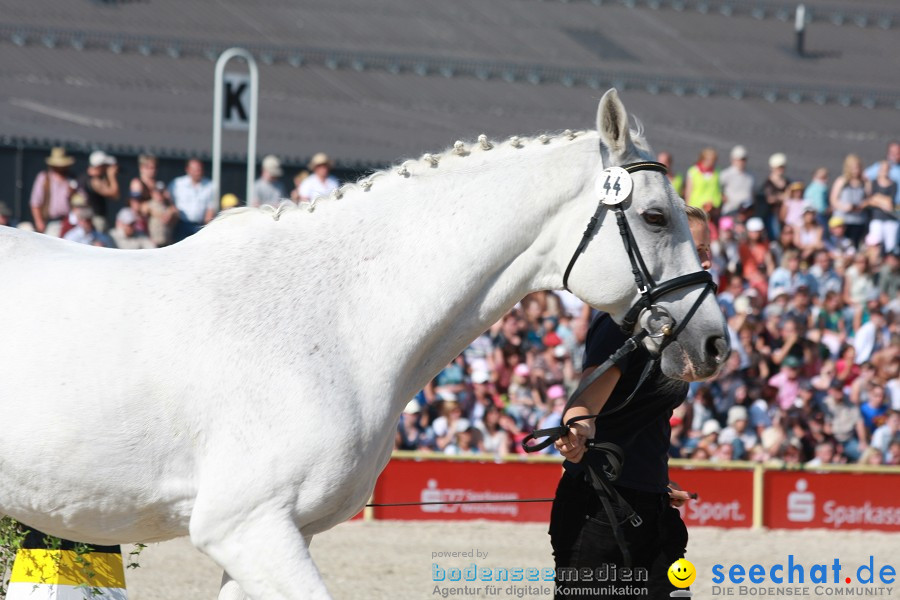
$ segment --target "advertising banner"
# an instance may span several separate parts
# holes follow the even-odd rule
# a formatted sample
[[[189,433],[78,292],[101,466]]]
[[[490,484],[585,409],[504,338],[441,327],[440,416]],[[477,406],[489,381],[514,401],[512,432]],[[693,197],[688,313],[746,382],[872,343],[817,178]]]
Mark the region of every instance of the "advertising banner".
[[[395,458],[391,460],[380,477],[375,489],[374,503],[423,502],[443,502],[439,504],[404,507],[375,507],[375,519],[432,520],[459,520],[482,519],[512,521],[549,522],[551,502],[518,503],[501,501],[532,498],[552,498],[563,469],[558,463],[506,463],[435,460],[408,460]],[[460,501],[500,501],[483,504],[459,504]]]
[[[753,506],[753,470],[731,470],[706,468],[688,469],[671,467],[670,472],[670,480],[676,483],[684,490],[698,494],[698,499],[690,501],[680,509],[683,519],[687,526],[708,526],[738,528],[748,528],[752,526]]]
[[[900,531],[900,474],[865,472],[860,473],[828,472],[765,471],[764,482],[764,525],[771,528],[790,528],[866,529],[886,531]]]

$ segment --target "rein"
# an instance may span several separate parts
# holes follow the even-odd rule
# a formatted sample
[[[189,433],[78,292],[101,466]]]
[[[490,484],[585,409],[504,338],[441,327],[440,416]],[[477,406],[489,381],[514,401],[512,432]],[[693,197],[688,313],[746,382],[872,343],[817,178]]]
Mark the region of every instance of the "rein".
[[[601,200],[585,231],[579,244],[568,264],[563,277],[563,286],[568,290],[568,278],[577,259],[585,250],[594,233],[603,210],[608,207],[615,212],[620,235],[630,262],[635,282],[641,297],[628,311],[623,319],[622,328],[626,333],[632,333],[640,322],[641,330],[632,336],[610,357],[582,381],[567,401],[563,414],[569,410],[588,388],[617,362],[635,350],[645,337],[661,340],[655,358],[647,363],[635,388],[625,401],[603,414],[607,416],[624,409],[634,397],[653,370],[663,349],[677,337],[697,311],[708,294],[717,288],[711,276],[706,270],[690,273],[657,284],[647,268],[621,206],[630,195],[621,201],[609,204]],[[677,324],[668,311],[654,302],[664,295],[688,287],[701,284],[705,287],[681,323]],[[583,415],[571,418],[562,426],[536,430],[531,433],[521,442],[524,450],[529,453],[541,451],[567,434],[571,425],[576,422],[600,417],[600,413],[592,415]],[[661,162],[643,161],[624,165],[621,169],[629,174],[643,170],[667,173],[667,169]],[[531,444],[536,438],[547,437],[539,443]]]

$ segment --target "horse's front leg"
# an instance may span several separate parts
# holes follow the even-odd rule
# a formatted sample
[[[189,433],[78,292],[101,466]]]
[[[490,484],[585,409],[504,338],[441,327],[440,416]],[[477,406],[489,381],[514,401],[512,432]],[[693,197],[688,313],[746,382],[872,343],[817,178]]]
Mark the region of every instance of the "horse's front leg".
[[[245,596],[252,600],[327,600],[331,597],[308,551],[308,542],[303,537],[283,507],[260,505],[248,509],[226,510],[224,506],[210,506],[202,503],[199,497],[190,523],[191,542],[225,569],[219,600],[242,600]],[[223,496],[218,496],[221,505]]]
[[[217,600],[248,600],[248,596],[243,591],[237,581],[236,581],[226,572],[223,573],[219,594],[218,592]],[[311,541],[312,536],[307,536],[303,539],[306,541],[307,547]]]

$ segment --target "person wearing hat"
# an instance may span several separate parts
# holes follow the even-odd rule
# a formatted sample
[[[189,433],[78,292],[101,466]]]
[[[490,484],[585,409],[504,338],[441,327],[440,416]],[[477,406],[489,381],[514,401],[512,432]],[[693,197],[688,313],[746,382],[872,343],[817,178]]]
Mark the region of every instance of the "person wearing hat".
[[[747,150],[741,145],[736,145],[730,152],[731,165],[721,171],[719,178],[722,191],[722,215],[733,216],[739,212],[742,205],[752,203],[755,184],[755,177],[746,171],[747,157]]]
[[[564,423],[575,416],[600,413],[600,417],[573,423],[568,435],[556,441],[555,446],[566,459],[565,470],[556,490],[549,529],[557,571],[570,568],[596,568],[605,564],[626,565],[626,552],[631,556],[630,568],[647,568],[649,575],[644,595],[654,598],[667,597],[674,589],[665,573],[670,564],[684,555],[687,543],[687,531],[676,507],[683,505],[690,496],[669,483],[668,464],[673,409],[686,399],[688,383],[667,379],[656,366],[628,406],[604,418],[604,411],[618,407],[633,391],[651,357],[645,348],[639,346],[602,375],[560,419]],[[586,450],[586,439],[617,444],[624,452],[625,460],[618,479],[611,485],[641,518],[642,524],[635,526],[618,514],[625,510],[617,498],[601,498],[587,479],[583,462],[589,462],[598,474],[603,471],[599,452]],[[586,339],[583,378],[612,356],[628,337],[607,313],[599,313],[590,325]],[[709,248],[708,214],[700,208],[687,206],[686,211],[696,248]],[[700,255],[701,267],[708,269],[711,263],[710,255]],[[571,598],[591,597],[588,590],[573,591]],[[614,501],[617,506],[612,517],[607,509]],[[566,582],[565,587],[578,587],[578,583]],[[601,584],[592,582],[581,585],[596,587]]]
[[[220,207],[222,211],[237,207],[240,202],[238,198],[235,194],[231,193],[227,193],[222,196],[220,202]]]
[[[328,195],[339,187],[339,181],[329,174],[332,167],[332,163],[329,157],[325,154],[320,152],[315,154],[309,162],[308,167],[312,174],[303,180],[298,188],[299,202],[309,202],[318,197]]]
[[[395,445],[395,449],[404,450],[417,450],[431,446],[434,442],[433,435],[430,429],[423,427],[422,418],[423,411],[418,399],[412,398],[403,411],[397,429]]]
[[[73,242],[90,245],[111,248],[115,247],[113,240],[104,233],[99,231],[94,227],[93,220],[94,214],[92,209],[88,206],[85,199],[82,205],[74,208],[73,212],[77,220],[76,225],[67,232],[62,238]]]
[[[118,211],[116,218],[115,226],[111,229],[110,234],[117,248],[122,249],[151,249],[157,247],[147,235],[136,230],[135,226],[137,218],[132,209],[128,207],[124,207]]]
[[[280,160],[275,155],[268,155],[263,158],[260,178],[255,181],[253,191],[253,197],[251,201],[251,206],[258,207],[265,205],[276,207],[280,205],[285,198],[285,190],[279,179],[283,175],[283,171]]]
[[[55,146],[45,161],[47,169],[40,172],[35,178],[30,198],[30,205],[36,231],[55,237],[61,237],[62,221],[69,215],[71,195],[78,190],[78,182],[70,176],[69,170],[76,160],[71,156],[66,154],[65,148]]]
[[[762,187],[762,201],[757,203],[757,216],[763,219],[769,238],[775,240],[779,236],[781,229],[779,218],[782,204],[787,196],[787,189],[791,182],[785,175],[787,162],[785,154],[779,152],[771,155],[768,162],[770,170],[769,174]]]
[[[89,155],[87,171],[80,181],[82,188],[85,192],[88,205],[94,212],[94,224],[96,229],[103,232],[107,231],[107,216],[110,202],[118,202],[120,195],[120,187],[117,179],[118,167],[116,158],[100,150],[96,150]]]
[[[775,260],[766,237],[764,220],[759,217],[752,217],[745,223],[746,237],[738,244],[738,254],[742,268],[743,275],[754,289],[766,296],[768,289],[768,277],[776,268]]]
[[[733,444],[736,459],[741,459],[745,457],[746,453],[758,443],[758,437],[752,428],[748,427],[749,419],[749,411],[744,405],[735,405],[730,407],[727,413],[727,427],[722,430],[719,435],[719,442]]]
[[[777,395],[777,402],[781,409],[786,411],[792,407],[796,398],[799,394],[800,387],[804,380],[800,377],[800,369],[802,365],[801,359],[792,354],[788,354],[781,362],[781,370],[769,379],[768,384],[778,390]]]
[[[802,224],[803,218],[803,212],[806,205],[803,195],[805,188],[804,183],[797,181],[790,183],[787,189],[785,198],[779,216],[781,223],[795,229]]]
[[[828,236],[826,240],[826,247],[835,261],[843,261],[847,256],[852,256],[856,253],[856,249],[852,241],[846,234],[846,225],[843,217],[839,216],[832,216],[828,221]]]

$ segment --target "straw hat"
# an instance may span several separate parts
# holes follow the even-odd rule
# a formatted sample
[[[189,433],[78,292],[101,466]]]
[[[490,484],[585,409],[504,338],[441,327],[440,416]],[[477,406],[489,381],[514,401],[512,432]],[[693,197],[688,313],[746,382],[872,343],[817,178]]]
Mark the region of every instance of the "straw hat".
[[[45,159],[46,164],[51,167],[55,167],[62,168],[71,166],[75,162],[75,158],[66,154],[65,148],[61,147],[52,147],[50,156]]]
[[[314,155],[308,164],[308,168],[312,170],[321,165],[326,165],[330,168],[333,164],[330,158],[324,153],[319,152]]]

